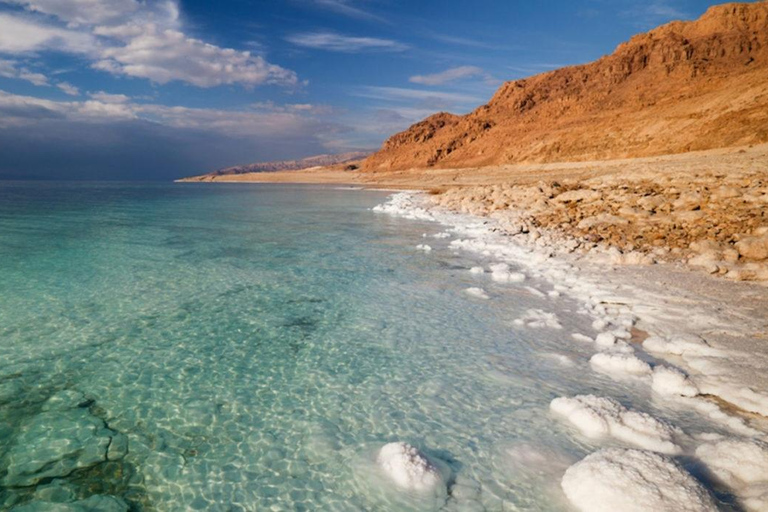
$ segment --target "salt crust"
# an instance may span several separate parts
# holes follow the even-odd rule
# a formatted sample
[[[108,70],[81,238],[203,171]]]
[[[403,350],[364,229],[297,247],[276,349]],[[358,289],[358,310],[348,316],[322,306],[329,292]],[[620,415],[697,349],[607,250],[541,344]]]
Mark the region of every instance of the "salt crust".
[[[717,508],[707,490],[685,470],[669,458],[655,453],[631,449],[627,450],[614,448],[599,450],[567,469],[561,483],[562,488],[570,502],[581,512],[715,512]]]
[[[562,329],[562,327],[557,317],[554,313],[548,312],[538,309],[528,309],[522,317],[514,320],[515,325],[524,326],[532,328],[539,328]]]
[[[382,447],[377,456],[377,464],[392,480],[397,485],[405,489],[419,491],[427,491],[432,490],[439,486],[445,486],[442,476],[436,466],[423,454],[419,450],[407,443],[401,442],[393,442]]]
[[[716,442],[704,444],[696,448],[696,455],[721,482],[733,489],[747,510],[760,511],[768,511],[768,444],[757,440],[746,440],[727,439]]]
[[[590,360],[590,365],[597,371],[610,374],[615,373],[636,376],[643,376],[650,375],[652,371],[651,367],[647,362],[643,361],[633,354],[613,353],[597,353]]]
[[[554,413],[564,417],[581,431],[584,436],[591,438],[610,437],[646,449],[671,454],[678,454],[683,451],[673,441],[675,435],[682,435],[682,431],[658,420],[646,413],[630,410],[612,398],[599,397],[592,395],[582,395],[571,398],[563,397],[554,399],[549,406]]]

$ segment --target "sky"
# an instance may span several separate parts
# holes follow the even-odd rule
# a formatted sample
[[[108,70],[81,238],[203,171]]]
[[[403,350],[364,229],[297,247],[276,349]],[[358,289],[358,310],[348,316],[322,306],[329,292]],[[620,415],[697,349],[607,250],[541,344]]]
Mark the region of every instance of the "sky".
[[[167,180],[237,164],[287,159],[377,147],[389,136],[438,111],[465,113],[487,102],[501,83],[568,65],[586,63],[612,52],[618,44],[637,33],[675,19],[695,19],[717,1],[691,0],[222,0],[0,0],[0,179]]]

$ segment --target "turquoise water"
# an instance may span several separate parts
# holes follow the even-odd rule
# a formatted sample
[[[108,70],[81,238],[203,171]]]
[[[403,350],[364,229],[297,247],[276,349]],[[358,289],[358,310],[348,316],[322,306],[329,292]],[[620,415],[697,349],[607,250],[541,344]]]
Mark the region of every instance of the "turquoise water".
[[[386,193],[306,186],[37,183],[0,183],[0,509],[41,510],[51,502],[94,503],[105,510],[224,510],[563,510],[558,484],[564,468],[596,448],[549,415],[548,403],[557,396],[603,391],[646,410],[654,408],[646,386],[617,383],[587,370],[591,350],[570,340],[570,331],[591,334],[590,319],[566,298],[559,299],[557,312],[564,329],[525,329],[512,323],[529,308],[551,309],[552,302],[518,285],[498,285],[467,270],[479,263],[447,249],[448,240],[427,238],[435,250],[428,254],[414,248],[441,227],[377,214],[369,209],[386,199]],[[426,496],[400,491],[376,470],[375,455],[383,443],[407,441],[450,469],[447,493]],[[695,420],[678,411],[654,411],[689,427]],[[492,297],[485,301],[464,293],[469,286],[482,286]],[[547,291],[550,286],[530,280],[523,284]]]

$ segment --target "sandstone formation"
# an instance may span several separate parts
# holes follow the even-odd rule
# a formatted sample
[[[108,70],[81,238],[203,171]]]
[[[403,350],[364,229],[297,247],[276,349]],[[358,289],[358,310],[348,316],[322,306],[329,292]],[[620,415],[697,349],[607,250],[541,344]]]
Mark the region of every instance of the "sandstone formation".
[[[620,44],[614,53],[589,64],[569,67],[504,84],[489,102],[466,116],[438,113],[387,140],[379,151],[365,160],[363,171],[374,172],[430,167],[449,168],[482,166],[515,163],[596,160],[657,155],[768,142],[768,0],[752,3],[732,3],[711,7],[698,21],[672,22]]]

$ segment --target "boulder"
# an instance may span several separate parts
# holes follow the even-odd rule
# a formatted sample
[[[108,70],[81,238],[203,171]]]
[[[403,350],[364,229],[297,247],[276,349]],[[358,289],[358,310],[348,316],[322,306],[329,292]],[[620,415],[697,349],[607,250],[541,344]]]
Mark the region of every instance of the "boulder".
[[[741,238],[735,245],[736,248],[740,256],[746,259],[760,261],[768,259],[768,235],[760,235],[756,236],[749,236]]]

